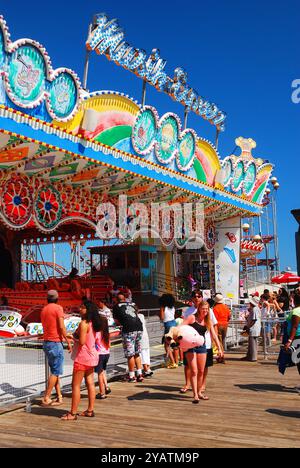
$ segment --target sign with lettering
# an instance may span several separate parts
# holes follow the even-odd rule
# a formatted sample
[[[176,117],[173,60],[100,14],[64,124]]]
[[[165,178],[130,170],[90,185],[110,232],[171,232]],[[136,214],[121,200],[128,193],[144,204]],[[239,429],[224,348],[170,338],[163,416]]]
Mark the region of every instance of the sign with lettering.
[[[97,54],[104,54],[110,60],[133,72],[139,77],[156,87],[159,91],[163,91],[185,106],[187,110],[192,111],[201,116],[217,127],[222,132],[225,128],[226,114],[218,108],[216,104],[209,102],[199,95],[197,91],[189,86],[187,82],[187,74],[183,69],[179,67],[175,69],[173,78],[169,77],[164,70],[168,62],[160,57],[160,53],[158,49],[153,49],[149,56],[144,50],[133,47],[125,41],[125,33],[119,26],[117,19],[110,20],[104,12],[95,16],[95,24],[86,43],[87,50],[95,50]]]

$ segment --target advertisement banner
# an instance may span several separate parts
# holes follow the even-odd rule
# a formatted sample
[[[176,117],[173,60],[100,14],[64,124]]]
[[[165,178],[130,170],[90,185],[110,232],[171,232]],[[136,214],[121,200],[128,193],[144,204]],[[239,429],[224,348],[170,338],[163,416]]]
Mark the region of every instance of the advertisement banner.
[[[216,292],[221,294],[226,298],[232,299],[233,303],[238,303],[239,297],[240,256],[240,218],[236,217],[225,221],[216,225],[216,242],[214,251],[215,253],[215,274]]]

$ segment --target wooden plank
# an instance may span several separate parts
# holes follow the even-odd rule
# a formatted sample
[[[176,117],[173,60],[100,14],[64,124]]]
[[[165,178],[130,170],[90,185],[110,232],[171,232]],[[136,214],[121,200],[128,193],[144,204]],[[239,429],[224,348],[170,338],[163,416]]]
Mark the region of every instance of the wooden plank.
[[[300,413],[299,409],[300,397],[291,388],[300,382],[296,368],[289,369],[284,377],[279,374],[274,361],[260,362],[256,364],[239,361],[239,355],[230,357],[226,365],[216,365],[209,370],[207,393],[210,397],[210,401],[201,401],[199,405],[192,405],[192,392],[181,395],[179,390],[183,383],[183,369],[160,369],[155,372],[153,378],[138,384],[130,384],[126,382],[111,382],[112,393],[106,400],[96,401],[95,409],[96,418],[81,418],[73,422],[60,421],[59,416],[70,407],[70,394],[65,397],[63,407],[47,408],[33,405],[32,413],[26,413],[21,409],[0,414],[0,447],[7,447],[145,447],[176,447],[180,448],[187,447],[199,448],[206,447],[300,447]],[[87,398],[85,393],[81,401],[80,410],[87,406]]]

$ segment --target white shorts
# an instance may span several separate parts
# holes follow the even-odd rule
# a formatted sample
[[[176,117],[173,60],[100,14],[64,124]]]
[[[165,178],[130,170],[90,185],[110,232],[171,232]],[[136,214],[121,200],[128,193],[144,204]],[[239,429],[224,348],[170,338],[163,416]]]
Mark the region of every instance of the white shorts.
[[[150,365],[150,348],[145,348],[141,350],[141,357],[142,365]]]

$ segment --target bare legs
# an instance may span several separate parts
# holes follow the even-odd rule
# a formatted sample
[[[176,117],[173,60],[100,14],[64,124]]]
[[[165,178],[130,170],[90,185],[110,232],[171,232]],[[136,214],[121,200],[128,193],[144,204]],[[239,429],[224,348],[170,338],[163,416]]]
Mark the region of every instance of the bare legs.
[[[139,354],[133,356],[131,356],[127,358],[128,360],[128,366],[129,372],[134,372],[135,368],[135,366],[137,370],[141,370],[142,368],[141,358]]]
[[[104,370],[103,370],[98,373],[98,379],[99,389],[100,395],[105,395],[106,393],[107,383],[106,374]]]
[[[48,385],[42,401],[43,404],[50,404],[51,402],[51,394],[54,387],[56,391],[58,399],[62,399],[62,395],[60,386],[59,377],[51,374],[49,377],[48,381]]]
[[[188,363],[187,369],[185,366],[186,383],[185,388],[189,388],[189,384],[191,383],[194,397],[194,401],[196,401],[203,397],[202,393],[205,382],[204,377],[205,379],[205,374],[206,368],[205,370],[206,360],[206,353],[200,354],[190,352],[186,354],[186,358]]]
[[[92,416],[94,408],[95,397],[96,391],[95,393],[94,376],[94,369],[92,368],[87,371],[73,371],[72,386],[72,397],[71,410],[69,414],[75,418],[76,417],[78,408],[80,401],[81,396],[80,391],[81,384],[84,377],[86,382],[88,393],[88,408],[85,413]],[[61,418],[63,419],[70,419],[67,414]]]

